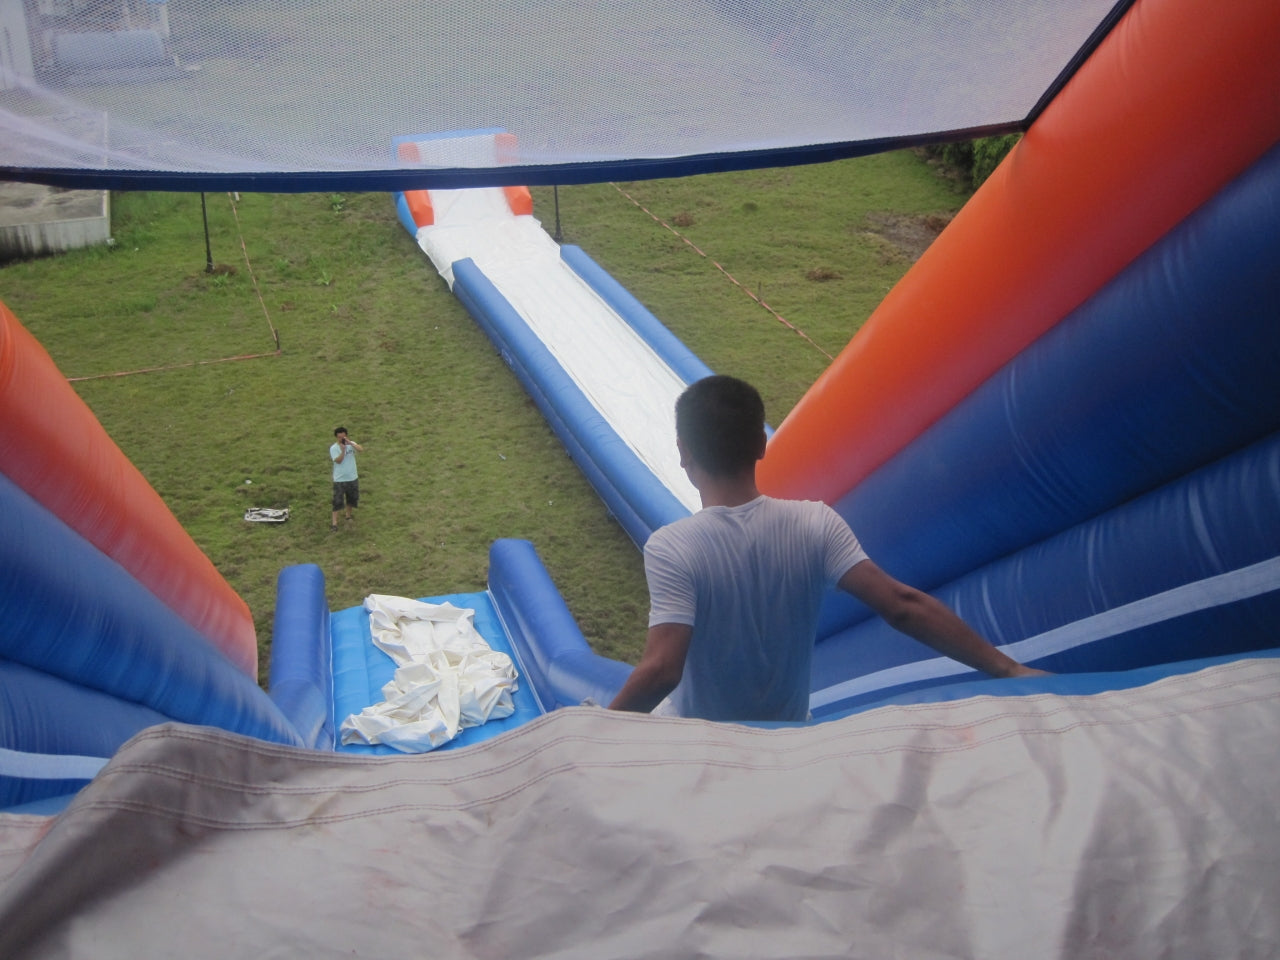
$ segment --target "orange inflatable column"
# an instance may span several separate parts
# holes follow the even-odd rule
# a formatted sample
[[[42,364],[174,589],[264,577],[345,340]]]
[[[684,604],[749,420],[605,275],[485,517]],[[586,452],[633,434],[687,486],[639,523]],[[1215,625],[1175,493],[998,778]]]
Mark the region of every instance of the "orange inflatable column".
[[[531,215],[533,211],[533,203],[530,191],[525,186],[509,186],[503,188],[508,205],[514,215]]]
[[[428,190],[420,189],[404,191],[404,196],[411,216],[418,228],[434,225],[434,210],[432,201]]]

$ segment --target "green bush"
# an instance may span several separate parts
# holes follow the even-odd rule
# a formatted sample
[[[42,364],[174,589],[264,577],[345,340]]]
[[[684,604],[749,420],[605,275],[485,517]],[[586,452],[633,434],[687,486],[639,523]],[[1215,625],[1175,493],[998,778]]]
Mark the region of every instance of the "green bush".
[[[972,152],[973,158],[971,172],[973,188],[977,188],[987,179],[999,164],[1021,138],[1021,134],[1015,133],[981,139],[972,142]]]
[[[939,145],[933,149],[933,154],[947,164],[963,172],[967,177],[973,169],[974,141],[961,141]]]
[[[954,169],[976,189],[987,179],[1003,159],[1021,138],[1022,134],[1014,133],[967,141],[963,141],[934,145],[925,148],[926,155],[937,159]]]

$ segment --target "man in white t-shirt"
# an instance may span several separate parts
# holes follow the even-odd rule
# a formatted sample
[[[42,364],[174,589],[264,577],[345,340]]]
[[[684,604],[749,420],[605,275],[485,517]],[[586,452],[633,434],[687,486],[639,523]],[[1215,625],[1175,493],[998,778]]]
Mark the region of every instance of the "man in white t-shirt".
[[[609,708],[720,720],[805,720],[808,716],[811,656],[822,594],[834,584],[866,603],[898,630],[967,665],[1000,678],[1044,673],[1019,664],[981,637],[939,601],[890,577],[869,559],[847,524],[826,503],[778,500],[759,494],[754,467],[765,451],[764,406],[756,389],[732,377],[714,376],[691,385],[676,403],[677,441],[683,468],[701,495],[702,511],[655,531],[644,548],[651,603],[645,653]]]

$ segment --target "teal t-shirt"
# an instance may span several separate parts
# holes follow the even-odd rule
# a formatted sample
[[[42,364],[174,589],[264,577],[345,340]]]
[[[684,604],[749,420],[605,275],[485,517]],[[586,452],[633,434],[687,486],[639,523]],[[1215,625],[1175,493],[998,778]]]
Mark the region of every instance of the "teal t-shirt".
[[[340,444],[335,442],[331,445],[330,456],[333,461],[333,482],[340,482],[353,481],[357,479],[357,469],[354,448],[348,448],[346,455],[340,463],[337,458],[343,453]]]

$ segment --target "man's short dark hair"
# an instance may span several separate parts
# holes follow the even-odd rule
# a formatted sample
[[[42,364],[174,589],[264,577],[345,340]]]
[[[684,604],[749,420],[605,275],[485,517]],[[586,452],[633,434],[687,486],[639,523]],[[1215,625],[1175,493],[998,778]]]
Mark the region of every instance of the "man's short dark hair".
[[[732,476],[751,468],[763,453],[764,435],[764,405],[758,391],[746,382],[729,376],[717,375],[698,380],[682,393],[676,403],[676,432],[687,454],[698,466],[715,476]]]
[[[343,426],[339,426],[334,429],[334,435],[336,436],[341,433],[347,433],[347,429]]]

